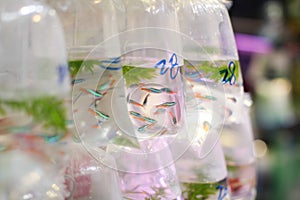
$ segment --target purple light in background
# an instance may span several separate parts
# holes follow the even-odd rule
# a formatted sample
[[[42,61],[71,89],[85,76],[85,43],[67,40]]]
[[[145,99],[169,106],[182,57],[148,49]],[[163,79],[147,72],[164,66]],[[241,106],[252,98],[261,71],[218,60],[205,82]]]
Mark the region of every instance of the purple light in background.
[[[261,36],[257,36],[245,34],[236,33],[235,36],[237,47],[239,51],[253,53],[266,54],[270,53],[272,50],[272,45],[270,41],[266,38]]]

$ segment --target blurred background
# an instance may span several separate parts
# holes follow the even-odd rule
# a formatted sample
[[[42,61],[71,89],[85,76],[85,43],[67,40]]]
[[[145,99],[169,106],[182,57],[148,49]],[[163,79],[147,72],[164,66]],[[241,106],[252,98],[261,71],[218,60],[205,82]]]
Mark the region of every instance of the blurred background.
[[[240,60],[243,72],[245,91],[250,93],[253,99],[252,115],[254,132],[258,172],[258,176],[257,199],[300,199],[300,77],[300,0],[234,0],[232,5],[229,10],[239,52]]]

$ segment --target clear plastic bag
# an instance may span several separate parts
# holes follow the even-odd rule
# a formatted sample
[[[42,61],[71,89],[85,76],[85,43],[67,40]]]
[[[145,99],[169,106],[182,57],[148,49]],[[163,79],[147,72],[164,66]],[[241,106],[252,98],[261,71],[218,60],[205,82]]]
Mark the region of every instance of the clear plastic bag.
[[[67,191],[65,186],[63,158],[59,157],[59,152],[54,144],[45,143],[41,137],[25,134],[20,134],[16,135],[10,134],[12,135],[1,135],[0,139],[1,141],[2,149],[0,153],[0,175],[1,179],[0,184],[0,195],[1,199],[21,200],[32,199],[43,199],[48,200],[52,199],[59,200],[64,200],[67,195]]]
[[[249,94],[245,93],[244,102],[244,106],[242,110],[242,119],[239,123],[235,123],[225,124],[222,133],[221,137],[221,141],[224,152],[226,158],[226,162],[228,171],[228,182],[231,189],[231,193],[232,199],[255,199],[256,195],[256,165],[254,153],[254,139],[251,120],[250,115],[250,111],[252,103],[251,98]]]
[[[65,43],[63,32],[59,19],[54,10],[43,4],[35,1],[7,1],[5,0],[0,3],[1,14],[0,29],[0,38],[6,38],[0,41],[0,55],[1,59],[0,64],[0,97],[1,125],[0,132],[5,133],[32,133],[49,137],[61,137],[66,131],[67,110],[65,106],[65,100],[70,91],[70,82]]]
[[[121,195],[120,184],[118,177],[118,173],[115,169],[115,162],[113,158],[100,149],[98,151],[94,150],[93,152],[91,146],[88,151],[82,144],[78,143],[73,143],[69,141],[66,145],[62,144],[58,147],[64,152],[65,162],[64,169],[65,169],[64,173],[66,189],[68,199],[73,200],[97,199],[118,200],[122,199]],[[111,164],[108,166],[104,164]],[[98,158],[103,157],[100,159]]]

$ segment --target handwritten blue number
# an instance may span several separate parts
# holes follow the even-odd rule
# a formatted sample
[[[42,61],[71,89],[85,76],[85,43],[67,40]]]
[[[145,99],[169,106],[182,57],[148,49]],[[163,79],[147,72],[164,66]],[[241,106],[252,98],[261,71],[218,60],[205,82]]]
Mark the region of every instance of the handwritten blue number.
[[[222,80],[223,84],[226,84],[228,81],[230,85],[231,85],[235,84],[236,80],[235,74],[236,66],[234,62],[232,61],[227,65],[229,66],[225,69],[220,71],[220,74],[224,74],[224,76]]]
[[[226,196],[228,192],[228,188],[226,186],[225,189],[222,185],[220,185],[216,187],[218,188],[216,189],[219,189],[219,193],[218,200],[223,200]],[[224,192],[223,193],[223,188],[224,188]]]
[[[178,66],[178,61],[177,57],[175,53],[174,52],[169,60],[169,64],[171,65],[170,70],[170,77],[171,79],[175,79],[177,76],[179,71],[179,67],[176,66]],[[161,68],[160,73],[160,75],[163,75],[167,73],[169,68],[170,67],[166,66],[167,62],[166,59],[164,59],[160,61],[155,65],[155,68],[159,68],[159,67]],[[174,71],[174,68],[177,67],[177,69],[176,73],[174,74],[173,75]]]
[[[166,64],[166,60],[164,59],[162,60],[156,64],[155,68],[159,68],[157,67],[161,66],[160,74],[163,75],[166,73],[167,73],[168,69],[168,68],[165,69]]]
[[[169,61],[169,62],[171,65],[170,71],[170,75],[171,79],[175,79],[178,74],[179,70],[178,64],[178,60],[176,54],[174,53],[171,57]],[[173,70],[176,66],[177,67],[177,71],[176,72],[174,76],[173,74]]]

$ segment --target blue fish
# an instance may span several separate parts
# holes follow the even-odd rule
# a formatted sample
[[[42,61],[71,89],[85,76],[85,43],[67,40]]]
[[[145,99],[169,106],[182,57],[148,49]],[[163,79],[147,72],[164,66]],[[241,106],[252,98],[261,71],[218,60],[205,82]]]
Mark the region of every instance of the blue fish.
[[[81,83],[85,81],[85,79],[75,79],[73,80],[72,80],[71,84],[73,85]]]

